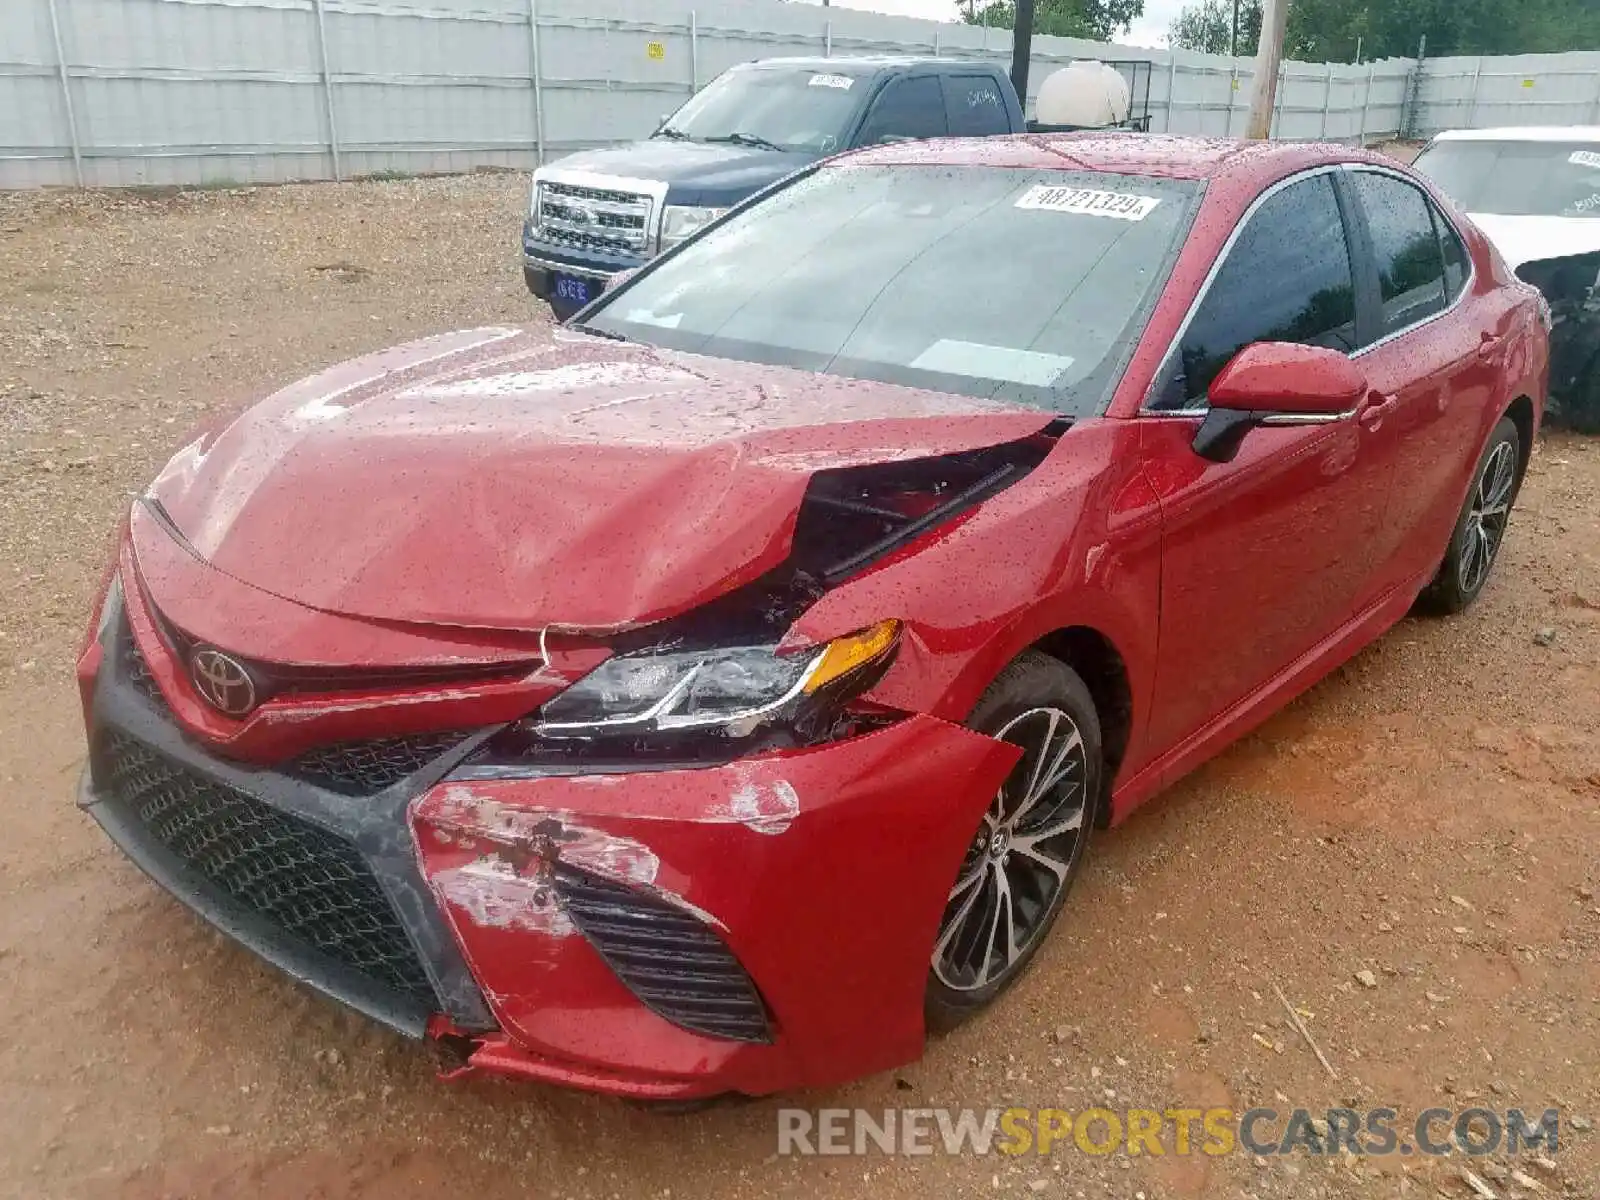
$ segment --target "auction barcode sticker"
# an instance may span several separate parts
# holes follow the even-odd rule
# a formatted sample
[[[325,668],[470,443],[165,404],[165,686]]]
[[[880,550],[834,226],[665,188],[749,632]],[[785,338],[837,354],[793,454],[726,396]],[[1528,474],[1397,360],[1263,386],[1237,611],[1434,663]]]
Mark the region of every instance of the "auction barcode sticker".
[[[853,77],[835,74],[815,74],[810,77],[809,86],[814,87],[825,87],[843,90],[850,90],[855,82]]]
[[[1600,153],[1580,150],[1571,154],[1568,161],[1573,164],[1586,167],[1600,169]]]
[[[1123,193],[1044,185],[1038,185],[1029,189],[1015,204],[1016,208],[1097,216],[1141,222],[1158,206],[1159,198]]]

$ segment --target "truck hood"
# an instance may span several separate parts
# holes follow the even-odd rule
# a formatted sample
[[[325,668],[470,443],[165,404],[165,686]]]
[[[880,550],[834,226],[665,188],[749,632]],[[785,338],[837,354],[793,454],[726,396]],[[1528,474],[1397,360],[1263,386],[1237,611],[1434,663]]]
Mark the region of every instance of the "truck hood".
[[[241,582],[314,609],[372,619],[498,629],[616,629],[676,615],[754,578],[784,560],[808,480],[818,470],[946,454],[1023,438],[1046,426],[1049,413],[970,398],[617,344],[571,333],[496,327],[445,335],[362,358],[289,386],[181,450],[152,485],[149,499],[194,555]]]
[[[1511,216],[1492,214],[1469,214],[1470,218],[1489,239],[1514,271],[1525,263],[1593,252],[1600,249],[1600,218],[1573,218],[1538,216]]]
[[[795,170],[817,160],[818,155],[775,151],[721,143],[713,144],[656,138],[622,146],[574,154],[561,159],[554,172],[571,170],[623,178],[664,182],[669,186],[668,203],[727,208]]]

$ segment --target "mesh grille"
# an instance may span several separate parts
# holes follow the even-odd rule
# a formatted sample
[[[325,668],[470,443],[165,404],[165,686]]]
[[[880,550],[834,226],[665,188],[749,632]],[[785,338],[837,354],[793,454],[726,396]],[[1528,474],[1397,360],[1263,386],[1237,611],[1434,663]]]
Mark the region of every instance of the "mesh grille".
[[[151,700],[164,707],[165,701],[143,655],[131,634],[125,627],[120,642],[122,649],[122,673],[130,685]]]
[[[220,891],[279,926],[286,934],[432,1008],[435,996],[421,963],[379,885],[351,843],[192,772],[126,736],[112,730],[104,739],[98,765],[103,787],[165,847]]]
[[[560,867],[556,887],[573,922],[623,982],[652,1011],[683,1028],[722,1038],[750,1042],[770,1042],[771,1033],[764,1004],[746,972],[722,940],[698,918],[667,902],[625,886]]]
[[[458,744],[465,735],[456,731],[337,743],[311,749],[283,768],[286,774],[323,788],[348,795],[362,795],[378,792],[410,776]]]

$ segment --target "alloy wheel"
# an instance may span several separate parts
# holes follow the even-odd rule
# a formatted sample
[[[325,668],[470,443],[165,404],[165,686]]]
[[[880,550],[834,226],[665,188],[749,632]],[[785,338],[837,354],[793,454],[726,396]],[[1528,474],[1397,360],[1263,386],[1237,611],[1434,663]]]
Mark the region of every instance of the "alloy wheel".
[[[1023,958],[1042,933],[1077,860],[1087,809],[1085,750],[1081,733],[1071,717],[1059,708],[1033,708],[1011,719],[994,736],[1021,746],[1024,752],[987,809],[950,892],[932,957],[932,968],[939,982],[956,991],[974,991],[992,984]]]
[[[1460,590],[1469,596],[1481,587],[1497,554],[1504,536],[1516,477],[1514,448],[1510,442],[1502,441],[1494,448],[1479,478],[1463,533],[1464,539],[1459,560],[1458,579]]]

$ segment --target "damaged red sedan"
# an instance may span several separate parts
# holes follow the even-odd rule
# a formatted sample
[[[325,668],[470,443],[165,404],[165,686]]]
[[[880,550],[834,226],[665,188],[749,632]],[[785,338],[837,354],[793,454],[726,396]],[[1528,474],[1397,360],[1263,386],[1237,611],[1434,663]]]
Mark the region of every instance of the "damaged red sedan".
[[[78,667],[91,751],[80,803],[141,868],[215,925],[305,983],[478,1069],[660,1101],[828,1084],[917,1058],[926,1033],[974,1013],[1017,979],[1057,918],[1096,829],[1114,823],[1375,639],[1419,601],[1454,612],[1478,596],[1495,561],[1544,407],[1547,310],[1429,185],[1379,157],[1332,148],[1079,135],[892,145],[819,164],[729,215],[610,291],[564,329],[479,328],[376,353],[288,387],[182,449],[132,507],[118,562]]]

